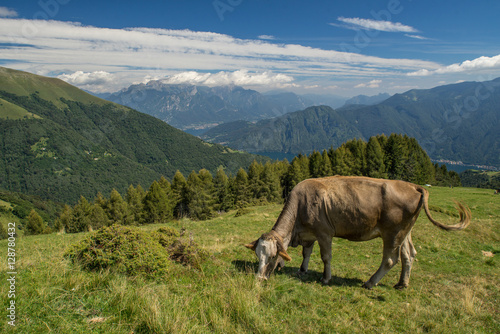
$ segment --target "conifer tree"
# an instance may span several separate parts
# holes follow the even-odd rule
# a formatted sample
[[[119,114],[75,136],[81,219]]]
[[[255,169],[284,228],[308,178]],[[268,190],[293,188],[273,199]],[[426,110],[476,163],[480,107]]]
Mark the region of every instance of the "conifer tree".
[[[189,214],[192,219],[196,219],[203,220],[211,218],[213,215],[214,210],[213,189],[213,179],[211,174],[205,169],[201,169],[198,175],[193,171],[189,176],[187,182],[187,193]]]
[[[129,210],[126,200],[125,202],[119,192],[115,189],[113,189],[110,194],[109,200],[107,202],[106,212],[112,224],[119,224],[126,225],[131,222],[129,219]]]
[[[42,218],[33,208],[27,218],[26,232],[30,235],[35,235],[42,234],[44,231],[45,226]]]
[[[131,222],[129,223],[135,225],[139,225],[143,224],[144,198],[146,194],[143,188],[139,184],[136,189],[131,184],[127,191],[126,199],[128,204]]]
[[[144,221],[146,224],[155,223],[165,223],[172,218],[172,213],[173,211],[171,207],[169,207],[169,201],[163,189],[156,180],[151,185],[144,199]]]
[[[320,176],[323,177],[331,176],[333,173],[331,160],[326,150],[323,150],[322,157],[322,165],[320,169]]]
[[[174,210],[174,217],[181,218],[187,214],[187,195],[186,191],[187,187],[187,183],[185,178],[181,172],[177,170],[172,180],[172,185],[171,185]]]
[[[318,178],[323,176],[322,169],[323,163],[324,165],[323,158],[323,157],[320,152],[314,150],[309,157],[309,168],[310,174],[312,178]]]
[[[217,170],[216,175],[214,179],[214,190],[215,198],[216,210],[221,211],[228,211],[232,206],[232,202],[229,190],[229,179],[221,165]]]
[[[67,227],[66,232],[71,233],[85,232],[91,230],[91,223],[90,218],[91,214],[92,206],[84,196],[81,196],[77,204],[73,208],[72,212],[71,219]]]
[[[346,176],[351,175],[351,171],[350,167],[347,163],[347,160],[349,160],[349,156],[347,155],[351,153],[348,151],[344,145],[342,145],[336,149],[333,153],[332,158],[332,166],[333,174],[335,175],[339,175]]]
[[[263,170],[261,176],[262,183],[264,186],[262,189],[262,197],[266,199],[267,201],[272,202],[280,202],[281,200],[282,191],[281,186],[280,179],[275,169],[275,165],[271,164],[270,162],[266,162]]]
[[[90,226],[89,230],[91,229],[93,230],[108,226],[111,224],[111,220],[109,220],[108,216],[103,208],[99,205],[95,203],[91,206],[91,209],[89,214]]]
[[[380,178],[387,178],[387,175],[385,171],[384,157],[383,152],[378,140],[376,136],[372,136],[369,140],[366,149],[366,175],[371,177]]]
[[[64,205],[63,209],[59,216],[56,220],[54,224],[54,228],[59,232],[63,232],[68,231],[69,226],[72,222],[73,216],[73,210],[68,204]]]
[[[248,181],[248,175],[244,169],[240,168],[235,178],[234,183],[235,203],[235,207],[243,207],[247,206],[250,202],[250,193]]]

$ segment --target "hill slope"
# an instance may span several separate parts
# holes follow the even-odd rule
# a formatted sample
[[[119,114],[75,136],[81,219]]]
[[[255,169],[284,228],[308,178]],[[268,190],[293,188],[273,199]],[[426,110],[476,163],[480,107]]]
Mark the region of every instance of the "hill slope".
[[[42,77],[23,72],[0,68],[0,98],[8,103],[0,104],[0,188],[36,195],[53,200],[74,202],[82,195],[92,198],[97,191],[108,192],[113,188],[123,192],[129,184],[149,184],[162,175],[171,178],[177,169],[186,175],[193,170],[206,168],[214,172],[219,165],[234,173],[239,167],[248,165],[256,157],[248,154],[239,153],[218,145],[206,143],[197,138],[182,132],[155,118],[125,107],[100,99],[82,91],[60,80]],[[12,105],[17,107],[17,115],[13,118]],[[22,110],[27,111],[23,117]]]
[[[298,153],[308,153],[313,149],[320,150],[337,144],[336,138],[322,135],[335,133],[332,127],[342,123],[343,128],[334,130],[344,136],[343,141],[359,136],[365,140],[371,136],[384,133],[402,133],[416,138],[432,158],[462,161],[466,163],[500,166],[500,132],[500,78],[485,82],[467,82],[422,90],[411,90],[402,94],[397,94],[376,105],[370,106],[348,106],[335,110],[322,106],[323,113],[314,121],[317,128],[313,131],[307,127],[275,127],[271,136],[277,140],[278,144],[266,140],[255,141],[269,135],[269,128],[265,125],[282,123],[284,119],[293,118],[298,123],[308,124],[311,114],[311,108],[288,115],[242,127],[241,123],[227,124],[212,129],[203,136],[204,139],[215,142],[231,143],[232,148],[257,152],[267,152],[272,151]],[[294,147],[284,144],[293,138],[301,138]]]

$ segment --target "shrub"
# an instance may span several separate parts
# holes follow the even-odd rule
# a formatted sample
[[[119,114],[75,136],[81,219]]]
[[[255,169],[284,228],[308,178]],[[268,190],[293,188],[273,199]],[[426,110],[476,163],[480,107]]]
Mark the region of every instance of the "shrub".
[[[136,227],[129,227],[118,225],[114,225],[110,227],[105,227],[93,232],[83,240],[73,245],[66,251],[65,256],[73,262],[81,265],[83,269],[94,271],[108,269],[114,272],[131,276],[139,275],[151,279],[163,277],[171,271],[173,265],[173,261],[200,269],[202,262],[208,258],[208,253],[198,247],[191,237],[186,237],[173,228],[169,227],[162,227],[152,232],[146,232]]]
[[[93,271],[94,270],[109,269],[115,272],[132,276],[139,275],[148,278],[157,278],[166,275],[170,270],[172,265],[168,254],[165,249],[159,242],[148,233],[136,228],[114,225],[114,226],[102,228],[92,233],[86,238],[80,242],[70,247],[65,256],[71,259],[73,263],[78,263],[82,265],[82,268]]]

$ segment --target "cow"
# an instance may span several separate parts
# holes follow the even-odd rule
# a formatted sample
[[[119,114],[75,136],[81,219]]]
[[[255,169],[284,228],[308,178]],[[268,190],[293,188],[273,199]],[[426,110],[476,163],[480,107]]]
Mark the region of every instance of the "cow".
[[[455,225],[444,225],[432,218],[428,206],[429,192],[422,186],[403,181],[361,177],[333,176],[324,178],[308,179],[297,184],[290,193],[282,211],[270,232],[264,234],[258,239],[244,246],[254,251],[259,261],[256,278],[267,280],[276,267],[291,259],[287,252],[288,246],[296,247],[301,244],[303,259],[298,275],[306,273],[315,240],[319,243],[321,258],[324,264],[324,269],[321,281],[325,285],[329,283],[331,276],[332,238],[336,237],[354,241],[365,241],[380,237],[383,241],[383,258],[380,267],[370,279],[364,283],[363,287],[370,289],[377,285],[387,272],[401,260],[402,269],[399,281],[394,287],[398,289],[406,288],[409,283],[411,269],[416,253],[411,236],[411,231],[422,207],[430,221],[439,228],[447,231],[464,229],[469,225],[471,218],[471,211],[461,203],[456,202],[461,221]]]

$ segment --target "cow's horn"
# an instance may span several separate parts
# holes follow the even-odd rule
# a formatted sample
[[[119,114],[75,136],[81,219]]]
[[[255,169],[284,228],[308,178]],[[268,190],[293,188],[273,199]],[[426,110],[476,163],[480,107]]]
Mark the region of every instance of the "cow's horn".
[[[281,251],[280,249],[279,254],[283,259],[287,261],[291,261],[292,260],[290,256],[288,255],[286,251],[282,250]]]
[[[255,240],[254,242],[247,244],[243,245],[247,248],[252,249],[250,250],[255,251],[258,240]]]

